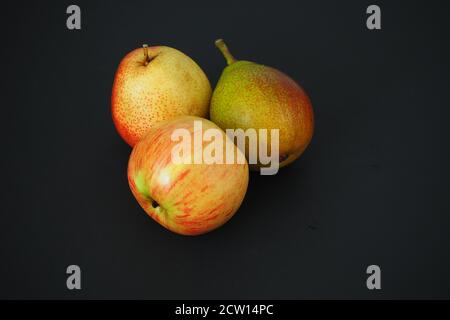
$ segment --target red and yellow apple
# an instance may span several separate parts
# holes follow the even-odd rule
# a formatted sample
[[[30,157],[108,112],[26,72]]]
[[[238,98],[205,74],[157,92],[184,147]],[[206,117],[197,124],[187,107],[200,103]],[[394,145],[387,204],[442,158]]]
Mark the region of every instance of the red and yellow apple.
[[[205,233],[217,228],[229,220],[241,205],[247,189],[249,176],[248,165],[244,154],[240,151],[220,128],[210,121],[202,118],[189,116],[182,116],[177,118],[161,122],[150,129],[144,138],[134,147],[129,160],[128,169],[128,179],[131,190],[141,207],[145,210],[147,214],[163,226],[174,232],[185,235],[196,235]],[[214,129],[219,132],[215,139],[222,139],[223,146],[230,146],[236,156],[234,159],[241,158],[243,162],[235,161],[231,163],[207,163],[203,160],[201,163],[173,161],[173,151],[180,142],[173,140],[173,133],[178,129],[183,129],[195,141],[199,131],[194,122],[201,123],[202,130]],[[206,150],[212,142],[202,138],[199,145]],[[188,149],[192,152],[191,156],[198,150],[197,146]]]
[[[132,147],[145,135],[147,131],[160,121],[167,120],[182,115],[190,115],[204,117],[208,115],[211,92],[211,87],[208,79],[200,67],[189,57],[176,49],[164,46],[145,47],[145,44],[143,48],[136,49],[126,55],[120,63],[116,73],[113,85],[111,101],[112,117],[116,128],[121,137]]]

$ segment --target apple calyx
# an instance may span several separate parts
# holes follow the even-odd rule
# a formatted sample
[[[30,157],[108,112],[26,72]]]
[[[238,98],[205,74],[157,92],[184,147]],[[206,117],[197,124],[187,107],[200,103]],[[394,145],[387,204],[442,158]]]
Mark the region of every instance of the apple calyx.
[[[221,51],[226,60],[228,65],[230,65],[235,62],[236,62],[236,60],[230,52],[228,48],[223,39],[217,39],[215,42],[216,47]]]
[[[159,205],[157,201],[153,199],[151,199],[151,203],[152,207],[156,209],[157,207],[158,209]]]
[[[142,194],[142,195],[150,205],[153,210],[157,213],[159,214],[161,213],[165,213],[166,211],[157,201],[153,199],[150,195]]]
[[[134,183],[137,189],[137,190],[140,194],[145,200],[146,203],[149,203],[152,208],[158,213],[164,213],[165,209],[154,199],[150,193],[149,189],[147,186],[144,172],[140,171],[135,175],[134,179]]]

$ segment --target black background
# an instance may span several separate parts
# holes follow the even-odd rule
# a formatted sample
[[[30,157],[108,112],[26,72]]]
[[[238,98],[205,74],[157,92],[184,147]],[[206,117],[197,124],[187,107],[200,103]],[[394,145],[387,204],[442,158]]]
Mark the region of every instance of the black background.
[[[450,298],[449,118],[449,62],[448,1],[376,1],[382,10],[382,31],[369,31],[366,27],[366,8],[372,1],[265,1],[209,2],[179,1],[39,1],[2,3],[1,16],[1,139],[0,298],[180,298]],[[174,46],[192,57],[203,69],[214,86],[225,64],[213,41],[223,36],[235,56],[279,68],[301,83],[312,99],[317,126],[311,145],[300,159],[274,176],[252,175],[245,201],[235,217],[222,228],[201,237],[184,237],[168,232],[146,216],[133,197],[127,184],[126,169],[130,149],[115,132],[110,113],[110,93],[115,70],[123,55],[144,43]],[[69,291],[66,287],[66,266],[77,263],[82,269],[82,291]],[[82,9],[82,31],[69,31],[66,27],[66,7],[74,2]],[[369,291],[366,287],[366,267],[371,264],[381,265],[382,291]]]

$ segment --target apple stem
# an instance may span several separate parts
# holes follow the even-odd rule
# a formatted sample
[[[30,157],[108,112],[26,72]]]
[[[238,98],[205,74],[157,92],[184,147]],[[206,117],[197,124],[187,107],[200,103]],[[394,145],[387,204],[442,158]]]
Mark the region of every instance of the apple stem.
[[[232,55],[229,50],[223,39],[219,39],[215,41],[215,43],[216,47],[221,51],[226,60],[228,65],[229,65],[235,62],[236,60]]]
[[[148,54],[148,46],[147,44],[143,44],[144,56],[144,64],[145,66],[149,64],[148,63],[152,60],[151,59]]]

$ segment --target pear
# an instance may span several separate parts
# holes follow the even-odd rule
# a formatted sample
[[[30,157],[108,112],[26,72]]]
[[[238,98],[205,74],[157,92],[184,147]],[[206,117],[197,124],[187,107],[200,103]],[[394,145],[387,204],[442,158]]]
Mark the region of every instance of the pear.
[[[119,64],[114,80],[111,98],[111,105],[112,117],[116,128],[121,137],[132,147],[144,137],[148,130],[154,127],[160,122],[184,115],[206,117],[208,113],[211,94],[211,88],[208,78],[198,64],[187,55],[176,49],[165,46],[148,46],[144,44],[142,48],[137,48],[126,55]]]
[[[245,130],[253,128],[258,132],[258,141],[264,138],[259,134],[261,129],[279,129],[279,166],[282,167],[292,162],[302,154],[310,142],[313,134],[314,124],[312,105],[309,98],[303,89],[293,80],[285,74],[276,69],[249,61],[237,60],[233,57],[223,40],[219,39],[214,42],[225,58],[228,65],[223,71],[212,96],[210,110],[210,119],[223,129],[241,129]],[[257,170],[263,166],[258,155],[258,162],[250,165],[251,170]],[[264,142],[269,150],[271,145],[269,136]],[[249,149],[247,144],[246,153],[247,159],[249,159]]]

